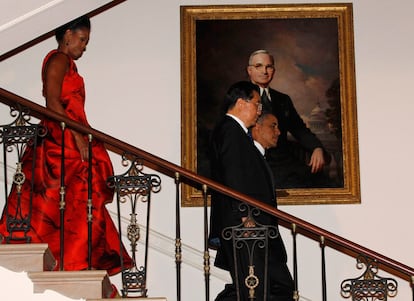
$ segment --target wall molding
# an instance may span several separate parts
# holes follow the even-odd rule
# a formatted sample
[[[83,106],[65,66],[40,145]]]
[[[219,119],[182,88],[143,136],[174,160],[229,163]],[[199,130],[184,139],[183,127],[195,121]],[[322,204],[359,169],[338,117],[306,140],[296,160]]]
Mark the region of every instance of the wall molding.
[[[34,16],[39,14],[57,5],[61,4],[65,0],[53,0],[35,9],[31,10],[31,11],[11,20],[11,21],[8,22],[0,25],[0,32],[1,32],[7,29],[25,21],[33,17]]]

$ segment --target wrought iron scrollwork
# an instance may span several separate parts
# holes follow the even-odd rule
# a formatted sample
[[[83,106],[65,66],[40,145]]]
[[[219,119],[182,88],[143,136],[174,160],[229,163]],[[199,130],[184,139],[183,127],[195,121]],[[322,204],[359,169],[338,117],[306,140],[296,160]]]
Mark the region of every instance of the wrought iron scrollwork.
[[[378,265],[376,261],[361,255],[357,259],[357,268],[361,269],[365,266],[365,270],[363,274],[357,278],[346,279],[341,284],[341,295],[345,298],[352,298],[353,301],[370,301],[368,300],[377,301],[375,300],[385,301],[389,297],[393,297],[397,296],[398,286],[396,279],[382,277],[378,276]]]
[[[223,239],[232,241],[233,246],[237,291],[239,291],[239,273],[237,265],[237,250],[246,250],[248,255],[249,262],[247,267],[247,275],[243,282],[248,291],[249,296],[249,300],[256,300],[256,289],[262,280],[264,285],[267,283],[267,271],[268,249],[268,245],[269,239],[275,239],[279,234],[278,227],[271,225],[263,225],[257,222],[257,218],[260,214],[264,214],[259,209],[250,206],[242,202],[239,206],[239,211],[246,213],[246,218],[240,225],[225,228],[222,233]],[[264,275],[257,275],[255,269],[255,253],[259,251],[261,250],[265,252],[264,261],[265,259],[264,266],[265,268]],[[266,284],[264,287],[264,298],[266,298]],[[239,296],[237,300],[241,300]]]
[[[126,159],[126,154],[123,157],[123,165],[126,166],[130,165],[129,169],[123,174],[108,178],[108,185],[115,189],[117,199],[119,228],[120,226],[120,204],[124,204],[129,203],[131,208],[129,224],[127,228],[127,236],[130,242],[132,257],[134,265],[131,269],[123,269],[122,274],[122,284],[123,286],[122,293],[124,297],[128,297],[132,294],[139,297],[147,297],[146,279],[147,261],[150,207],[151,193],[156,193],[160,191],[161,187],[161,180],[159,176],[154,174],[147,174],[143,172],[144,165],[142,160],[138,158],[131,160]],[[139,202],[147,203],[146,224],[145,261],[143,265],[138,267],[136,260],[137,245],[141,235],[141,230],[138,221],[138,216],[137,207]]]
[[[27,108],[19,107],[10,107],[10,116],[15,119],[11,123],[0,126],[0,143],[3,143],[6,152],[12,152],[15,148],[18,155],[19,163],[27,146],[33,146],[36,142],[39,137],[44,137],[47,133],[47,129],[41,124],[36,124],[31,122],[30,112]]]
[[[122,163],[125,167],[130,164],[129,168],[124,174],[108,178],[108,186],[115,188],[120,197],[121,202],[125,203],[129,200],[137,201],[138,199],[146,203],[148,197],[150,196],[151,192],[155,193],[160,191],[161,187],[161,181],[159,176],[154,174],[147,174],[142,172],[144,165],[142,160],[138,158],[131,161],[127,159],[124,154]]]
[[[47,135],[47,129],[40,123],[36,124],[31,122],[30,110],[21,106],[15,107],[10,107],[10,116],[15,119],[11,123],[0,126],[0,144],[3,144],[4,165],[7,166],[7,153],[11,153],[15,151],[17,155],[16,169],[12,178],[12,182],[16,189],[17,199],[17,207],[13,210],[9,209],[6,202],[7,213],[6,220],[9,236],[5,237],[7,243],[11,240],[22,240],[31,241],[31,237],[27,236],[27,232],[30,230],[31,218],[31,206],[33,187],[34,164],[32,162],[32,179],[27,179],[27,177],[23,170],[23,165],[22,161],[26,150],[29,147],[36,148],[39,139]],[[29,203],[28,210],[22,210],[22,187],[26,180],[30,180],[32,186],[30,190]],[[7,185],[8,181],[6,177],[5,184],[6,200],[8,191]],[[23,236],[15,236],[14,233],[23,233]],[[35,153],[32,161],[35,162]]]

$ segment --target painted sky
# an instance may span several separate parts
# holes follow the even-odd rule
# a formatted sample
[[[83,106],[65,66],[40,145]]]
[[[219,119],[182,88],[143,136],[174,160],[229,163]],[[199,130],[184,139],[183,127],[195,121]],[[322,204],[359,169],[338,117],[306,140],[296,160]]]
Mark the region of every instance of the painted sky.
[[[275,57],[276,72],[271,87],[287,94],[291,97],[299,113],[307,115],[318,102],[325,107],[325,93],[335,78],[339,77],[338,52],[338,33],[337,20],[333,18],[301,18],[299,19],[263,19],[241,20],[209,20],[197,21],[196,40],[197,46],[196,50],[197,60],[197,96],[198,112],[204,112],[206,120],[202,116],[200,121],[209,123],[214,121],[210,114],[216,115],[215,109],[222,100],[226,91],[231,84],[237,81],[247,79],[246,67],[250,53],[258,49],[268,49]]]

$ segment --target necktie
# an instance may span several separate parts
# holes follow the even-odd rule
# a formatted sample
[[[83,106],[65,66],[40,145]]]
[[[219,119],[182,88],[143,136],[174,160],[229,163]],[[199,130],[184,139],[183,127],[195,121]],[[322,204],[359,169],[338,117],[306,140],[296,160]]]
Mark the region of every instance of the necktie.
[[[250,128],[247,132],[247,136],[248,136],[251,143],[253,143],[253,139]]]
[[[268,111],[270,112],[272,111],[271,107],[271,103],[268,97],[266,90],[263,90],[261,98],[261,101],[263,108],[264,111]]]

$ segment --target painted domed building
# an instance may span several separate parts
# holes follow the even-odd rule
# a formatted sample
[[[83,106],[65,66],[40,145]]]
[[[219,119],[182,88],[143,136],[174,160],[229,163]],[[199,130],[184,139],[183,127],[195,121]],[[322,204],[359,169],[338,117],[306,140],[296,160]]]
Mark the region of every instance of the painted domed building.
[[[333,133],[330,129],[325,113],[325,111],[318,102],[315,107],[311,111],[308,117],[302,116],[309,129],[320,139],[324,146],[326,150],[330,153],[331,157],[330,165],[326,167],[328,173],[330,178],[334,179],[338,183],[342,183],[343,179],[342,158],[342,147],[341,142]]]

